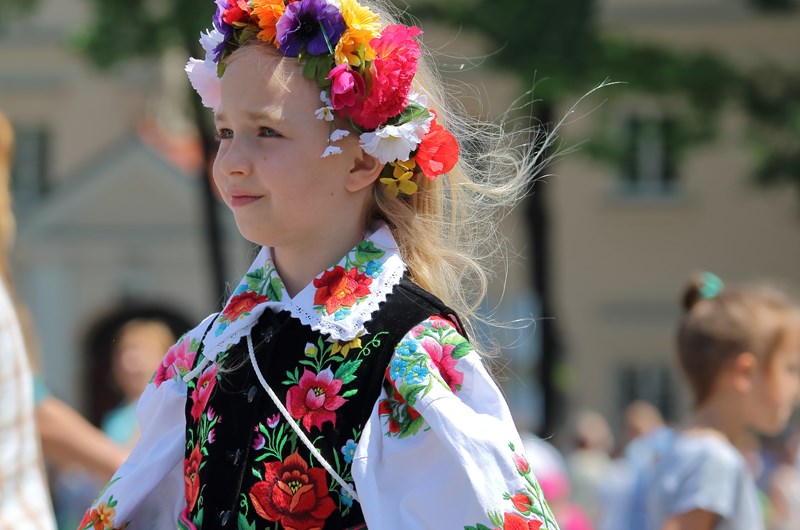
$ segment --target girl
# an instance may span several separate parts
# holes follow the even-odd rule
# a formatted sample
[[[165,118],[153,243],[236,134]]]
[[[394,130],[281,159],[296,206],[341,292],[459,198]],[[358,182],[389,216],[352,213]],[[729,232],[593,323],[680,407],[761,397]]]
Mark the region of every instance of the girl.
[[[797,309],[780,293],[764,288],[723,288],[720,278],[705,272],[691,281],[684,295],[686,313],[681,322],[678,334],[678,352],[681,365],[695,396],[695,409],[688,427],[676,433],[652,469],[647,492],[648,528],[655,530],[764,529],[764,522],[755,483],[740,449],[755,432],[774,435],[785,429],[800,387],[798,372],[800,357],[800,320]]]
[[[420,60],[419,29],[392,23],[388,16],[355,0],[252,0],[218,0],[213,29],[202,35],[205,61],[191,59],[186,70],[205,104],[213,109],[220,144],[214,167],[215,181],[243,236],[264,247],[220,314],[211,315],[170,349],[142,398],[137,411],[143,429],[140,442],[85,517],[79,528],[189,528],[288,529],[557,528],[529,467],[505,402],[468,339],[460,318],[473,316],[474,303],[462,289],[462,281],[485,283],[484,270],[476,260],[483,243],[481,228],[492,229],[487,208],[514,200],[525,190],[536,156],[516,158],[507,138],[495,138],[503,149],[469,160],[447,127],[460,128]],[[489,172],[479,175],[471,168],[478,162]]]

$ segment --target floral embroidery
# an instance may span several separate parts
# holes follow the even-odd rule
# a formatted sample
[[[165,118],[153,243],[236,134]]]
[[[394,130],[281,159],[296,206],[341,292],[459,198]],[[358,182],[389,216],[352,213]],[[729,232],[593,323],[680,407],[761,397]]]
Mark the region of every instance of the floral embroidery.
[[[357,338],[349,342],[338,341],[334,342],[332,346],[330,351],[330,355],[335,355],[340,354],[343,358],[347,356],[351,349],[356,348],[361,348],[362,345],[360,337]]]
[[[118,503],[111,495],[108,500],[97,505],[97,507],[89,510],[85,515],[79,525],[79,530],[115,530],[114,523],[114,518],[116,514],[115,506]],[[128,525],[123,525],[120,530]]]
[[[205,409],[212,392],[216,384],[218,368],[217,364],[213,364],[202,372],[198,379],[195,387],[191,394],[191,398],[193,402],[191,410],[191,415],[195,421],[199,421],[203,412]]]
[[[287,408],[294,419],[302,419],[303,426],[309,431],[312,425],[320,429],[325,422],[331,422],[335,428],[336,420],[336,414],[333,412],[344,404],[347,400],[337,394],[341,389],[343,381],[335,378],[332,369],[328,368],[317,374],[314,374],[306,368],[298,384],[287,391]]]
[[[388,377],[399,392],[412,408],[418,399],[426,395],[437,383],[447,387],[454,393],[460,390],[463,383],[463,373],[456,368],[457,361],[471,352],[472,348],[468,341],[461,335],[451,323],[440,318],[432,318],[417,326],[398,345],[389,367]]]
[[[284,527],[299,530],[321,529],[326,518],[335,510],[336,506],[328,491],[327,474],[324,469],[309,467],[305,460],[295,451],[283,461],[265,463],[264,480],[254,484],[249,494],[250,499],[257,514],[266,520],[278,522]]]
[[[200,342],[195,339],[187,340],[185,336],[169,349],[155,373],[153,381],[157,388],[166,381],[171,379],[185,376],[191,369],[200,346]]]
[[[387,397],[379,402],[379,415],[386,418],[388,431],[386,435],[401,438],[416,434],[425,423],[424,419],[420,415],[413,407],[409,406],[404,398],[396,389],[393,384],[388,382],[383,386],[386,389]],[[387,367],[387,371],[386,380],[390,379]]]
[[[352,463],[357,447],[357,445],[353,439],[349,439],[346,443],[341,449],[346,463]]]
[[[198,475],[202,458],[200,451],[200,444],[195,446],[188,459],[184,459],[184,473],[185,493],[188,511],[191,512],[194,508],[198,498],[200,487]]]
[[[525,480],[525,490],[512,495],[504,492],[503,499],[511,502],[512,511],[498,512],[489,512],[488,517],[492,524],[492,528],[481,523],[474,526],[466,526],[464,530],[524,530],[557,529],[558,527],[552,512],[545,501],[541,488],[531,473],[530,465],[524,455],[516,452],[514,444],[510,442],[508,446],[512,452],[514,464],[517,471]]]
[[[323,306],[327,314],[334,314],[341,307],[348,308],[371,293],[369,286],[372,282],[372,278],[359,272],[355,267],[347,270],[337,265],[331,270],[326,270],[320,278],[314,279],[314,285],[317,289],[314,299],[315,306]]]

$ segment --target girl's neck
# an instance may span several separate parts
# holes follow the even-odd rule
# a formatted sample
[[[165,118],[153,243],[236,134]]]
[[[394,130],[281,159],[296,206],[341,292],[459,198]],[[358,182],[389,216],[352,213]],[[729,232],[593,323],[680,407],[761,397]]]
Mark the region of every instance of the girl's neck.
[[[331,224],[330,229],[320,234],[317,240],[309,242],[299,242],[295,244],[272,248],[272,255],[274,263],[289,296],[293,298],[314,279],[317,275],[337,262],[355,246],[365,236],[364,223],[359,220],[344,228],[340,223]]]
[[[721,436],[738,448],[742,448],[747,440],[747,427],[743,419],[740,405],[734,400],[727,397],[711,397],[694,411],[688,425],[688,431],[710,431]]]

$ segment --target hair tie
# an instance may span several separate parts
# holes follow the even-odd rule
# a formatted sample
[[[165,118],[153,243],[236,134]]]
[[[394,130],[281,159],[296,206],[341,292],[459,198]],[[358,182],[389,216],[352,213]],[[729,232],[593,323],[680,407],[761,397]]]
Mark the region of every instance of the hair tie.
[[[702,285],[699,290],[699,294],[702,299],[710,299],[714,298],[720,294],[724,288],[724,282],[716,274],[709,272],[701,272],[702,281]]]

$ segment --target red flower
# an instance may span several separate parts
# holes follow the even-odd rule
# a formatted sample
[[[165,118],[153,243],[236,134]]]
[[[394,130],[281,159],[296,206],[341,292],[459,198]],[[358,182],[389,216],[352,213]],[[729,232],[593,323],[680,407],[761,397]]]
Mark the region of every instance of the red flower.
[[[331,100],[333,108],[337,110],[351,106],[355,103],[357,97],[362,97],[365,91],[365,83],[363,77],[359,74],[348,69],[348,64],[340,64],[333,69],[326,78],[332,81],[331,92]]]
[[[379,402],[379,415],[388,417],[388,426],[390,434],[398,434],[405,425],[400,421],[406,413],[408,418],[405,423],[410,424],[421,415],[412,407],[408,405],[402,394],[397,391],[392,382],[387,397]],[[387,366],[385,377],[387,381],[391,381],[389,374],[389,369]]]
[[[336,508],[334,501],[329,496],[326,471],[321,468],[309,468],[307,463],[295,451],[283,462],[272,462],[265,464],[264,480],[253,485],[249,495],[257,515],[269,521],[278,521],[284,528],[296,530],[318,530],[323,528],[326,519]]]
[[[253,291],[247,291],[231,298],[225,309],[222,311],[228,321],[232,322],[236,321],[239,317],[248,312],[258,305],[269,300],[267,296],[263,295],[259,295]]]
[[[530,467],[525,457],[517,453],[514,453],[514,460],[516,467],[518,471],[521,475],[526,475],[530,473]]]
[[[376,128],[401,112],[407,106],[407,97],[411,87],[411,83],[417,70],[417,63],[421,52],[417,41],[414,37],[422,33],[418,28],[399,25],[386,26],[378,38],[369,41],[376,54],[371,73],[372,86],[366,99],[360,99],[351,107],[345,109],[345,113],[359,126],[368,130]]]
[[[184,474],[185,494],[188,511],[192,511],[198,499],[200,486],[198,475],[202,457],[200,450],[200,444],[196,444],[188,459],[184,459]]]
[[[114,524],[115,509],[106,503],[101,503],[94,509],[89,509],[79,524],[79,530],[82,530],[88,526],[91,525],[92,530],[113,530]]]
[[[205,409],[216,383],[216,377],[218,369],[216,364],[213,364],[203,372],[198,379],[195,389],[192,392],[191,397],[193,404],[191,410],[191,414],[196,422],[200,420],[202,413]]]
[[[511,500],[516,510],[520,512],[525,515],[529,515],[531,513],[532,505],[532,500],[527,494],[523,493],[519,493],[512,496]]]
[[[417,164],[425,175],[432,180],[438,176],[452,170],[458,160],[460,150],[457,139],[434,120],[428,133],[423,137],[415,157]]]
[[[542,525],[542,522],[538,520],[527,520],[520,516],[515,514],[505,513],[503,521],[503,530],[539,530]]]
[[[224,22],[230,25],[237,25],[237,23],[245,24],[250,22],[250,14],[251,10],[246,0],[228,0],[229,8],[224,11],[223,18]]]
[[[430,337],[425,337],[419,342],[422,347],[429,356],[438,370],[443,379],[454,393],[460,388],[463,382],[463,373],[459,372],[455,367],[457,360],[453,358],[452,353],[456,346],[451,344],[446,344],[442,345],[436,340]]]
[[[324,305],[328,314],[333,314],[341,307],[350,307],[356,303],[359,297],[370,295],[369,286],[372,282],[372,278],[367,275],[360,273],[354,267],[347,271],[342,267],[338,265],[332,269],[324,272],[321,278],[314,279],[314,285],[317,289],[314,299],[314,305]]]
[[[334,378],[332,369],[328,368],[315,375],[306,368],[297,385],[289,389],[287,393],[287,408],[294,419],[301,419],[306,430],[310,430],[311,426],[315,426],[320,430],[325,422],[332,422],[335,428],[336,418],[335,411],[345,403],[347,400],[337,395],[342,386],[342,380]]]
[[[196,352],[189,351],[189,340],[182,340],[170,348],[159,366],[154,377],[154,384],[158,387],[165,381],[186,373],[190,371],[196,356]]]

